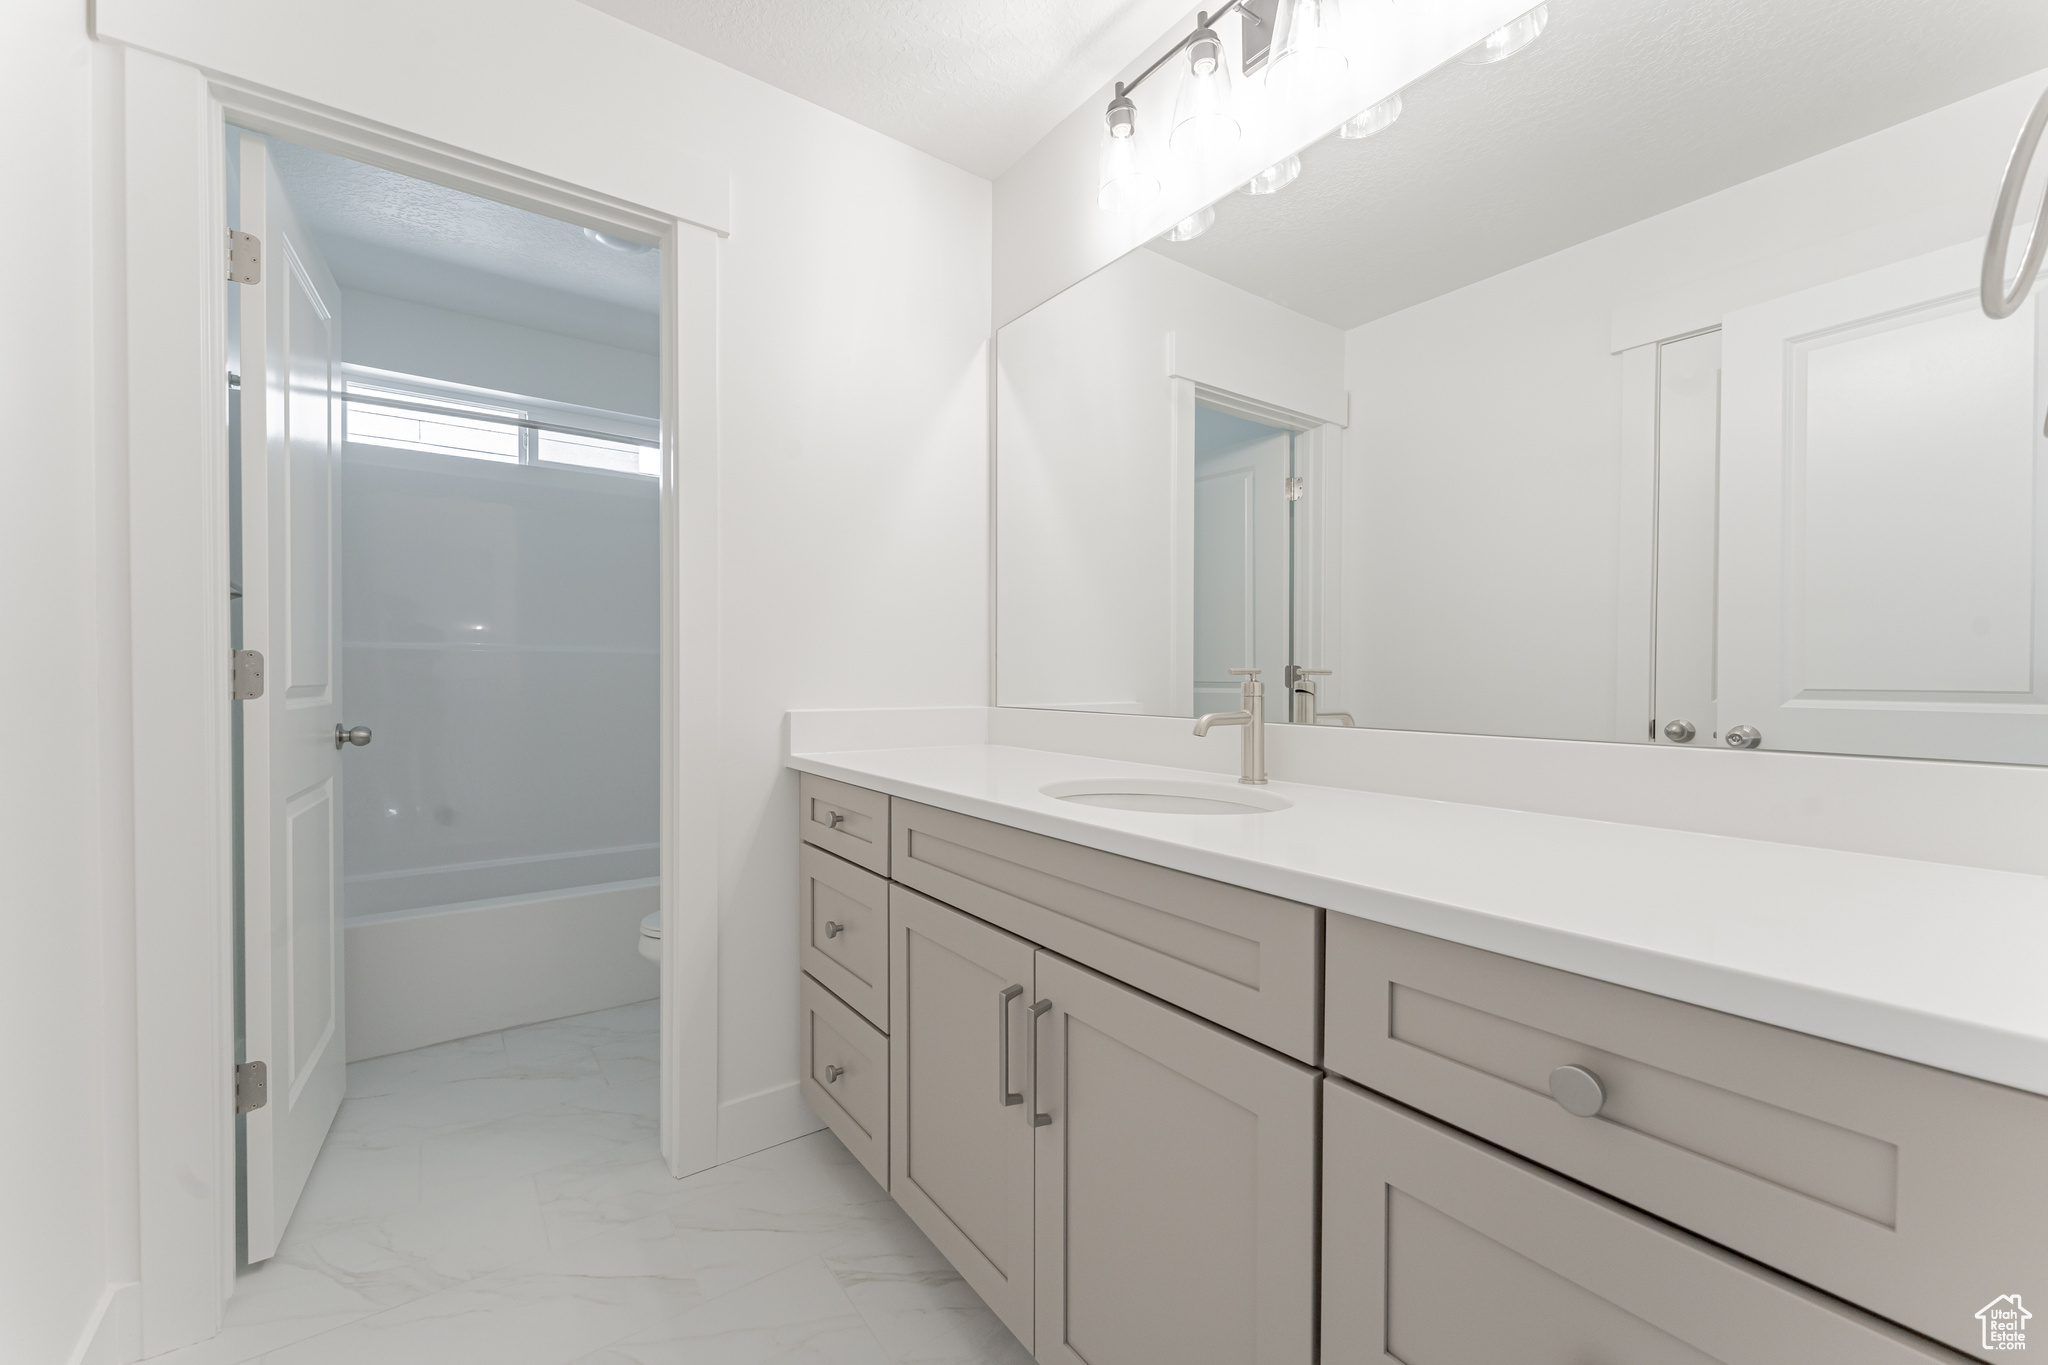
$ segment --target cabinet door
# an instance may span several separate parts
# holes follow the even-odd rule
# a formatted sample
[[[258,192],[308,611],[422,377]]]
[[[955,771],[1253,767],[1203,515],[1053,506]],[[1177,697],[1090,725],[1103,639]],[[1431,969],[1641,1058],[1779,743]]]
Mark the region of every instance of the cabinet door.
[[[1325,1083],[1323,1315],[1322,1358],[1326,1365],[1606,1365],[1964,1365],[1956,1354],[1392,1103],[1334,1080]]]
[[[1037,1131],[1038,1282],[1036,1356],[1045,1365],[1305,1365],[1313,1359],[1317,1073],[1247,1041],[1041,950],[1035,974],[1045,1010],[1033,1009],[1034,1066],[1028,1112],[1045,1116]]]
[[[890,887],[890,1044],[892,1061],[891,1190],[898,1202],[972,1287],[1028,1349],[1033,1338],[1033,1146],[1022,1064],[1033,986],[1033,947],[1026,942],[903,888]]]

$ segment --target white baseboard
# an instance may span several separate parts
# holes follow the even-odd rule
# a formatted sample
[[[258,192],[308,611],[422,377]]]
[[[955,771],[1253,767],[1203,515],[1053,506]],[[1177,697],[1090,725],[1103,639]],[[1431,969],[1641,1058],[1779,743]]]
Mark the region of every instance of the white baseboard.
[[[138,1281],[107,1284],[69,1359],[68,1365],[130,1365],[141,1358],[140,1304],[142,1287]]]
[[[659,908],[659,882],[647,880],[345,921],[347,1058],[355,1061],[522,1025],[653,999],[659,995],[659,968],[639,955],[639,922]]]
[[[801,1095],[799,1081],[792,1081],[719,1104],[718,1159],[722,1162],[733,1160],[821,1129],[825,1126],[813,1113]]]

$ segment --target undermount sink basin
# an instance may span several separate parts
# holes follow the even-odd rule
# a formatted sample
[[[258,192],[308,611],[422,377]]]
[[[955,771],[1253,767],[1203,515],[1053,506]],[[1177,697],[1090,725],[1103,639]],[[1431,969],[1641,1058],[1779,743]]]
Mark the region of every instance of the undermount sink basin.
[[[1248,785],[1227,788],[1217,784],[1188,781],[1108,778],[1058,782],[1040,788],[1045,795],[1077,804],[1135,812],[1189,815],[1252,815],[1284,810],[1293,803]]]

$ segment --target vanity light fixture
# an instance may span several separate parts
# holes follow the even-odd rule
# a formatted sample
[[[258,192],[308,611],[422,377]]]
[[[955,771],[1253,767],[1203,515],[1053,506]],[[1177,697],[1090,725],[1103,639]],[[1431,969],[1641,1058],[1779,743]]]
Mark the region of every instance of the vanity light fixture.
[[[1138,155],[1134,102],[1120,94],[1106,109],[1099,161],[1099,204],[1105,210],[1117,213],[1134,213],[1144,208],[1159,191],[1159,181],[1145,170]]]
[[[1299,155],[1291,155],[1256,175],[1242,187],[1242,192],[1248,195],[1257,196],[1274,194],[1292,184],[1300,175],[1301,163]]]
[[[1298,100],[1312,100],[1340,93],[1348,70],[1348,59],[1339,46],[1340,0],[1280,0],[1275,23],[1275,36],[1266,68],[1266,84]]]
[[[1241,127],[1232,108],[1229,72],[1218,35],[1203,15],[1201,25],[1186,39],[1186,61],[1174,107],[1169,144],[1175,154],[1187,158],[1201,158],[1229,148],[1241,137]]]
[[[1205,206],[1177,223],[1162,236],[1164,240],[1171,242],[1186,242],[1199,237],[1214,225],[1216,218],[1214,206]]]
[[[1233,145],[1243,132],[1232,108],[1230,80],[1220,38],[1211,23],[1245,4],[1243,0],[1230,0],[1214,13],[1198,12],[1197,27],[1128,83],[1120,81],[1106,113],[1101,158],[1101,207],[1114,212],[1131,212],[1157,190],[1158,181],[1143,170],[1136,149],[1135,107],[1130,94],[1171,60],[1185,56],[1184,67],[1168,135],[1168,145],[1176,155],[1197,159]]]
[[[1340,138],[1350,140],[1365,139],[1390,127],[1400,118],[1403,106],[1401,94],[1395,93],[1346,121],[1338,130]]]
[[[1488,64],[1500,61],[1516,54],[1533,42],[1546,29],[1548,17],[1547,3],[1536,7],[1492,32],[1461,54],[1458,60],[1467,64]]]

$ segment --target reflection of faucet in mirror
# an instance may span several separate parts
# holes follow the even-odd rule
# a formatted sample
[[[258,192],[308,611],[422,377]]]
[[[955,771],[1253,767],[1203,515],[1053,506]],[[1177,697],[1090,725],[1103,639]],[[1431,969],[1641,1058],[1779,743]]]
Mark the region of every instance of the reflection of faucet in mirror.
[[[1259,668],[1229,668],[1229,674],[1245,676],[1241,689],[1242,708],[1236,712],[1206,714],[1196,720],[1193,734],[1204,737],[1211,725],[1235,725],[1244,727],[1241,783],[1259,785],[1266,784],[1264,745],[1263,686],[1258,678]]]
[[[1350,713],[1342,711],[1318,711],[1317,706],[1317,685],[1312,679],[1321,676],[1329,676],[1333,670],[1323,669],[1308,669],[1291,663],[1286,666],[1284,675],[1290,695],[1290,719],[1293,724],[1314,725],[1328,719],[1338,720],[1346,727],[1355,727],[1356,722]]]

